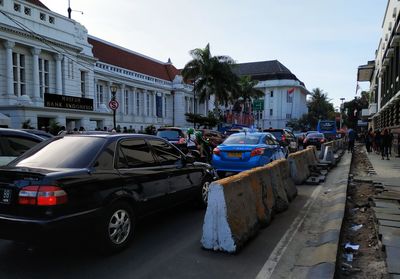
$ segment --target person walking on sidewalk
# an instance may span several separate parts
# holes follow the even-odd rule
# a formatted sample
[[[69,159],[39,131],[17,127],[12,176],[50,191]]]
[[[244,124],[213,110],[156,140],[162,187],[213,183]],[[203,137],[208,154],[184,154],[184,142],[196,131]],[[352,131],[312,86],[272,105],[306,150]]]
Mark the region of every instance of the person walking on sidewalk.
[[[352,129],[350,128],[348,131],[348,152],[353,152],[354,150],[355,141],[356,137],[356,132]]]
[[[370,153],[371,151],[371,147],[373,140],[373,132],[371,127],[367,132],[365,137],[365,141],[367,152]]]
[[[386,159],[389,160],[389,153],[390,137],[388,129],[384,129],[383,133],[381,136],[381,144],[382,160],[384,160],[385,155],[386,157]]]
[[[376,150],[375,150],[377,154],[381,153],[381,133],[379,129],[377,131],[376,129],[375,136],[375,144]]]
[[[393,134],[390,129],[388,130],[389,136],[389,142],[388,151],[390,158],[392,155],[392,151],[391,153],[392,149],[393,139],[394,138]]]

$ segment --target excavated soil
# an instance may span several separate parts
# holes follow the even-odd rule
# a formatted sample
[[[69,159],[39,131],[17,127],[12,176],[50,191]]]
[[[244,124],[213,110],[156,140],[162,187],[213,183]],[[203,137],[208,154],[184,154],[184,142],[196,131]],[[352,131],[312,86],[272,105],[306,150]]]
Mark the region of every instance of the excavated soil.
[[[363,145],[357,145],[354,152],[351,167],[351,173],[354,177],[360,177],[366,179],[355,179],[351,180],[348,186],[345,216],[342,226],[341,236],[338,253],[335,278],[389,278],[387,271],[381,244],[378,238],[377,229],[377,222],[374,216],[369,198],[375,194],[375,189],[371,183],[363,180],[373,179],[373,176],[369,176],[368,170],[372,167],[365,153],[365,149]],[[358,250],[344,247],[346,243],[360,245]]]

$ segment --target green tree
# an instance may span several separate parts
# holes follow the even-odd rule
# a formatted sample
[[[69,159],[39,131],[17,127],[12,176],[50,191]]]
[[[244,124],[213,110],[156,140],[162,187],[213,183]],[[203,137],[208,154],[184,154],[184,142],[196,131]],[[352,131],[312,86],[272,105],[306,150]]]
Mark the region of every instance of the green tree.
[[[237,103],[243,102],[245,106],[244,107],[244,112],[249,112],[249,106],[251,106],[251,102],[253,99],[257,99],[262,97],[264,96],[264,92],[263,91],[256,88],[255,88],[258,83],[257,79],[252,81],[251,76],[241,76],[238,80],[238,87],[237,85],[238,90],[234,92],[233,98],[237,100],[233,101],[235,102],[234,107],[239,107]]]
[[[309,125],[309,129],[315,129],[319,119],[329,120],[335,120],[335,116],[334,107],[329,98],[328,99],[328,94],[319,88],[316,88],[311,91],[310,98],[307,102],[308,112],[306,116]]]
[[[348,113],[343,114],[343,124],[348,127],[353,129],[357,128],[357,124],[359,117],[360,114],[362,110],[368,108],[369,104],[370,97],[370,93],[366,91],[362,91],[360,97],[356,96],[353,100],[344,103],[343,106],[344,110]]]
[[[194,58],[185,65],[182,71],[182,75],[185,82],[193,82],[195,93],[201,102],[206,101],[211,95],[215,95],[215,103],[218,105],[223,105],[228,103],[231,98],[231,96],[237,89],[237,76],[232,71],[232,65],[234,65],[234,60],[228,56],[212,56],[209,45],[208,43],[204,49],[198,48],[190,51],[190,55]]]

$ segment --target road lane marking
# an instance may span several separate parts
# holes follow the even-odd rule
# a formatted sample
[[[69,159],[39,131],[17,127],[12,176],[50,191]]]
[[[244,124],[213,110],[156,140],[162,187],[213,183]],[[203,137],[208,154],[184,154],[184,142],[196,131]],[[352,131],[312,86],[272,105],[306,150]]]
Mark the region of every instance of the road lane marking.
[[[317,187],[313,192],[310,198],[307,202],[303,207],[299,215],[295,219],[290,227],[286,232],[274,249],[262,268],[256,277],[256,279],[263,279],[271,277],[277,265],[291,242],[302,224],[307,216],[312,206],[315,202],[322,188],[323,184]]]

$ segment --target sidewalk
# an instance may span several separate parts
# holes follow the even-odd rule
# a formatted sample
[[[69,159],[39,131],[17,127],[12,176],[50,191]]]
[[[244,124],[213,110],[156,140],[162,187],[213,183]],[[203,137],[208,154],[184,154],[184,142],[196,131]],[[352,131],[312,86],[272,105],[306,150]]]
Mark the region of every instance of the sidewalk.
[[[382,156],[380,154],[376,154],[374,151],[370,153],[366,153],[377,175],[378,176],[372,176],[373,180],[381,182],[389,186],[400,186],[400,158],[390,157],[389,156],[390,160],[385,160],[387,159],[381,160]],[[367,151],[364,149],[365,153]]]

